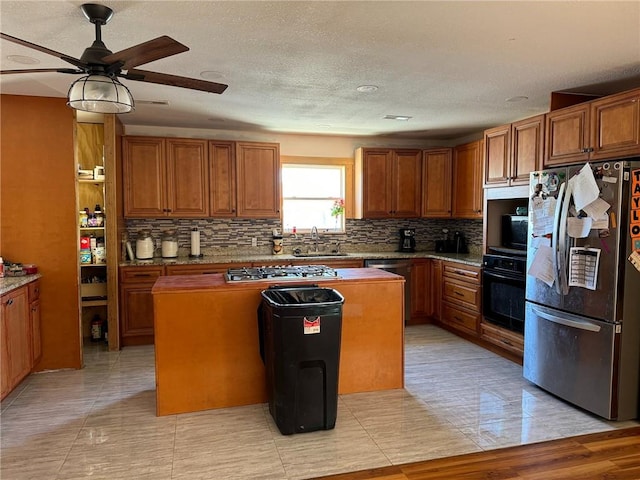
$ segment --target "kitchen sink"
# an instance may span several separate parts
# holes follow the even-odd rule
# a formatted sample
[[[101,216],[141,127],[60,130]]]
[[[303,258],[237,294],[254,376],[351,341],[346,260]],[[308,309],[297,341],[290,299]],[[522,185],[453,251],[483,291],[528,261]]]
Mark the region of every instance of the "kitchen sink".
[[[294,251],[293,256],[298,257],[323,257],[332,256],[330,257],[339,256],[346,256],[349,254],[342,252],[295,252]]]

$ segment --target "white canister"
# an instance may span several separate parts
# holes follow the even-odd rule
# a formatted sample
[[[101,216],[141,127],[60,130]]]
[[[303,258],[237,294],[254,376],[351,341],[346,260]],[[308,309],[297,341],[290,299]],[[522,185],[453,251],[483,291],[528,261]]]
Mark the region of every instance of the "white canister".
[[[178,256],[178,245],[177,238],[176,234],[174,230],[168,230],[164,231],[161,239],[161,250],[162,258],[174,258]]]
[[[148,259],[152,259],[154,252],[154,243],[149,230],[142,230],[138,235],[136,241],[136,258],[141,260]]]

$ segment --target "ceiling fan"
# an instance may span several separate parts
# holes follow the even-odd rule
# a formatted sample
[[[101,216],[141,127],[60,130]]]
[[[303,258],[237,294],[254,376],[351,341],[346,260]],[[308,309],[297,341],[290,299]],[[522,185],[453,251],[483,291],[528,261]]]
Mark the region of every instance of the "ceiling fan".
[[[71,85],[68,96],[68,105],[77,109],[102,113],[126,113],[133,110],[134,102],[128,89],[117,78],[172,86],[220,94],[225,91],[227,85],[213,82],[162,73],[140,70],[134,67],[187,51],[188,47],[167,36],[162,36],[114,53],[109,50],[102,41],[101,27],[109,22],[114,13],[111,8],[97,4],[82,4],[81,10],[89,21],[95,25],[95,40],[90,47],[85,49],[80,59],[75,58],[27,41],[0,32],[0,38],[57,57],[77,68],[56,68],[13,70],[1,70],[0,74],[10,74],[52,72],[72,74],[86,74]]]

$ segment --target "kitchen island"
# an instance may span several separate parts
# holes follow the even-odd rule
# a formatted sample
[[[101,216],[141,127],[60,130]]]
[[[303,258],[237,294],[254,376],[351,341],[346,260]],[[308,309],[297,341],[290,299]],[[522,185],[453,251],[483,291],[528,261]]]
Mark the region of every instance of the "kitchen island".
[[[247,282],[227,282],[223,274],[164,276],[157,280],[152,290],[154,310],[157,416],[267,402],[265,369],[259,351],[257,311],[262,300],[260,292],[271,285],[284,283],[269,279]],[[337,270],[338,277],[287,282],[287,284],[314,284],[339,291],[344,297],[338,390],[340,394],[404,388],[404,281],[402,277],[378,269],[350,268]]]

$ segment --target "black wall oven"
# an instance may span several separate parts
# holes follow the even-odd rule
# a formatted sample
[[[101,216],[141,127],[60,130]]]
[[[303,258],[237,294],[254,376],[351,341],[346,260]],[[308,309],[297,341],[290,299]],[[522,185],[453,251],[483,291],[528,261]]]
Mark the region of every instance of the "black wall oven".
[[[525,307],[526,259],[526,251],[523,256],[515,255],[506,256],[502,255],[488,254],[483,256],[483,268],[482,272],[483,282],[483,316],[486,321],[518,333],[524,333]]]

